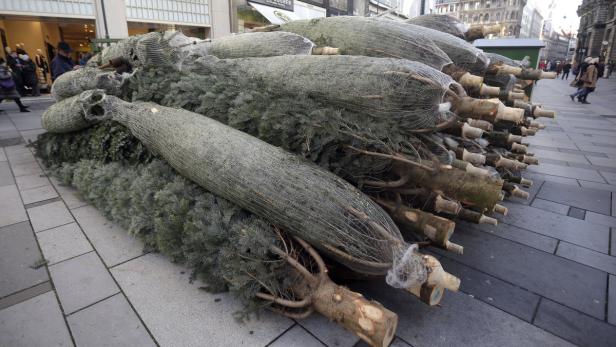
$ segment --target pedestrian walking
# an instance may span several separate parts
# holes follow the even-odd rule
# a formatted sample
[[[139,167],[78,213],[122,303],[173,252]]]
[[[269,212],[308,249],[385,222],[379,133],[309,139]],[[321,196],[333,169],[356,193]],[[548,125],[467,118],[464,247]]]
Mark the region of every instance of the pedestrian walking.
[[[70,54],[72,50],[68,43],[62,41],[58,43],[57,51],[57,55],[53,59],[51,63],[52,81],[53,81],[63,74],[74,69],[75,63],[70,59]]]
[[[24,87],[26,87],[30,88],[32,96],[40,96],[39,83],[38,84],[37,68],[35,64],[26,51],[19,47],[16,51],[18,58],[22,66],[22,78]],[[24,88],[24,92],[27,90]]]
[[[572,65],[571,63],[567,61],[563,66],[562,69],[562,74],[561,79],[563,79],[568,80],[569,74],[572,67]]]
[[[552,62],[550,61],[548,61],[546,65],[546,69],[544,70],[548,71],[551,71],[552,66]]]
[[[614,60],[610,60],[609,64],[607,64],[607,73],[606,78],[609,78],[616,67],[616,62]]]
[[[559,61],[558,60],[556,67],[556,72],[557,78],[559,77],[562,72],[563,68],[563,62]]]
[[[587,100],[588,95],[593,92],[596,88],[596,86],[599,75],[597,66],[599,62],[599,58],[593,58],[590,62],[584,73],[580,78],[583,84],[582,92],[578,96],[578,101],[584,104],[590,104]]]
[[[9,67],[4,59],[0,57],[0,101],[7,99],[11,99],[15,101],[19,108],[21,112],[30,112],[25,105],[24,106],[20,99],[20,95],[16,89],[16,85]]]

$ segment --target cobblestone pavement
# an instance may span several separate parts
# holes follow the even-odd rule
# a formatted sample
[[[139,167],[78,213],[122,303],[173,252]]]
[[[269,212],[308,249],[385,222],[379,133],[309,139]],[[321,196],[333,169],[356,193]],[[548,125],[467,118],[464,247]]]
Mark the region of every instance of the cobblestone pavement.
[[[542,164],[531,167],[526,176],[534,180],[529,201],[507,201],[509,212],[497,228],[460,223],[452,240],[466,247],[460,256],[433,249],[447,270],[463,279],[460,293],[447,293],[440,306],[431,308],[376,281],[349,283],[350,288],[359,290],[399,313],[400,320],[394,346],[493,346],[550,345],[613,346],[616,339],[616,235],[612,235],[616,219],[616,80],[601,80],[596,92],[588,97],[591,105],[574,104],[566,94],[572,92],[564,80],[539,81],[534,100],[559,113],[557,120],[542,120],[548,128],[528,140]],[[1,103],[0,124],[0,346],[268,346],[361,346],[359,339],[318,315],[299,322],[267,313],[246,323],[237,323],[231,315],[240,307],[238,301],[226,294],[211,294],[199,289],[203,283],[189,283],[189,271],[160,255],[143,252],[142,244],[108,221],[98,211],[82,201],[74,191],[48,178],[24,142],[40,133],[40,114],[51,103],[50,99],[25,100],[34,112],[22,115],[12,103]]]

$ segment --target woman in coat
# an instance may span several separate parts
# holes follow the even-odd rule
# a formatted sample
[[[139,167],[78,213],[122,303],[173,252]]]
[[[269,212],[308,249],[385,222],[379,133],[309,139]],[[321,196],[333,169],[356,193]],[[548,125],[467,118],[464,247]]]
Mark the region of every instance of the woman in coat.
[[[21,112],[30,112],[25,105],[24,106],[20,99],[20,94],[17,92],[16,85],[13,79],[12,74],[4,59],[0,57],[0,101],[7,99],[13,99],[18,106]]]
[[[583,88],[582,92],[578,97],[578,101],[584,104],[591,104],[587,100],[587,95],[595,90],[597,82],[599,75],[597,65],[599,61],[599,58],[594,58],[586,69],[584,73],[580,78],[583,83]]]

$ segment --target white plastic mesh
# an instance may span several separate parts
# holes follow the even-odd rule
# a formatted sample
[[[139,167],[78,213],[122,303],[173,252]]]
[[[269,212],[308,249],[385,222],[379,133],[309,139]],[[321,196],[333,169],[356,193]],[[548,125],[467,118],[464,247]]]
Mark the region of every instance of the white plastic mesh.
[[[57,101],[76,95],[86,90],[95,89],[104,89],[108,95],[120,95],[121,93],[124,80],[123,76],[112,71],[103,71],[97,68],[91,67],[85,67],[80,69],[64,73],[55,80],[52,86],[51,93],[52,97]]]
[[[439,14],[427,14],[412,18],[407,20],[407,23],[429,28],[453,35],[461,39],[465,39],[465,34],[468,29],[468,26],[455,17],[449,15]]]
[[[119,122],[153,152],[159,155],[181,174],[208,190],[283,228],[287,231],[307,241],[355,271],[382,276],[395,264],[396,268],[394,278],[399,274],[404,274],[407,281],[418,281],[425,278],[425,271],[415,266],[422,260],[413,252],[401,252],[408,248],[394,222],[377,204],[348,183],[329,172],[292,154],[211,119],[188,111],[169,108],[146,102],[129,103],[112,96],[106,96],[102,90],[85,92],[63,102],[78,100],[81,109],[73,108],[63,115],[56,112],[50,113],[45,124],[48,131],[64,131],[62,125],[92,122],[109,119]],[[66,117],[74,118],[73,122],[67,122]],[[89,99],[92,107],[87,105]]]
[[[426,281],[428,273],[419,253],[417,244],[414,244],[405,249],[400,249],[396,251],[396,256],[394,259],[393,265],[386,275],[386,283],[393,287],[405,289],[418,287],[419,286]]]

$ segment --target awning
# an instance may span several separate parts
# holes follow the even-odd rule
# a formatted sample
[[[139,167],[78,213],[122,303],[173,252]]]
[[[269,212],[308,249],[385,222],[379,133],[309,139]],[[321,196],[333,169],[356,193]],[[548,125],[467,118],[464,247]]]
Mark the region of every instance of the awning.
[[[293,12],[285,10],[267,6],[260,4],[249,2],[250,5],[260,13],[272,24],[282,24],[286,23],[290,21],[297,20],[301,19]]]

